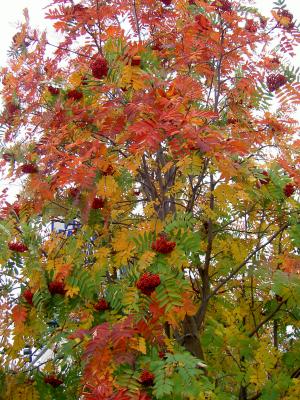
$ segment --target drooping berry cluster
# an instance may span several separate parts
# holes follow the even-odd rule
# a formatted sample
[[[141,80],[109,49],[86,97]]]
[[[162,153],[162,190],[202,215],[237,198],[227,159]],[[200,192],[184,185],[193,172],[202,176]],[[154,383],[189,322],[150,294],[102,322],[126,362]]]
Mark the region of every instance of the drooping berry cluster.
[[[56,88],[52,86],[48,86],[48,90],[50,94],[51,93],[53,95],[58,95],[60,93],[60,89],[58,88]]]
[[[98,56],[90,65],[92,72],[93,77],[98,78],[96,79],[101,79],[106,76],[107,76],[108,70],[108,65],[106,59],[101,56]]]
[[[21,253],[25,252],[29,249],[28,248],[24,243],[20,242],[9,242],[8,244],[8,248],[12,251],[13,251]]]
[[[287,80],[285,76],[281,74],[272,74],[267,77],[267,86],[269,91],[272,92],[278,89],[285,84],[286,84]]]
[[[258,29],[258,25],[256,23],[253,19],[247,19],[246,21],[245,30],[246,30],[251,33],[256,33]]]
[[[76,101],[81,99],[83,96],[82,92],[79,91],[75,89],[71,90],[70,89],[67,93],[67,98],[71,99]]]
[[[34,295],[30,289],[27,289],[23,291],[22,295],[24,299],[28,304],[32,306],[33,304],[33,295]]]
[[[103,298],[101,299],[94,305],[94,309],[98,311],[104,311],[109,309],[109,303]]]
[[[24,173],[30,174],[37,173],[38,171],[38,169],[36,165],[32,163],[27,163],[29,164],[23,164],[21,167],[21,171]]]
[[[160,278],[158,274],[152,274],[148,272],[145,272],[139,279],[136,284],[137,288],[144,294],[150,296],[157,286],[159,286],[161,282]]]
[[[291,197],[295,191],[296,190],[294,185],[291,183],[287,183],[284,188],[283,190],[286,197]]]
[[[140,376],[140,381],[142,385],[147,387],[152,386],[153,386],[154,382],[155,375],[152,373],[146,370],[143,370]]]
[[[101,209],[103,208],[105,204],[105,200],[103,198],[99,197],[95,197],[93,200],[91,207],[93,209]]]
[[[50,385],[55,388],[63,384],[63,381],[55,376],[56,375],[49,375],[44,377],[44,382]]]
[[[131,65],[134,66],[140,66],[141,62],[141,57],[137,55],[135,56],[133,56],[131,60]]]
[[[160,235],[160,236],[156,241],[152,243],[152,250],[162,254],[168,254],[172,252],[176,246],[176,242],[167,241],[166,236],[164,235]]]
[[[226,12],[230,12],[232,10],[232,6],[230,1],[228,0],[217,0],[212,3],[213,7],[214,5],[219,11]]]
[[[75,188],[70,188],[68,192],[68,193],[72,198],[76,198],[80,195],[80,191],[79,188],[73,187]]]
[[[54,280],[48,284],[48,288],[49,292],[53,295],[57,294],[64,295],[66,294],[65,286],[64,282],[56,280]]]

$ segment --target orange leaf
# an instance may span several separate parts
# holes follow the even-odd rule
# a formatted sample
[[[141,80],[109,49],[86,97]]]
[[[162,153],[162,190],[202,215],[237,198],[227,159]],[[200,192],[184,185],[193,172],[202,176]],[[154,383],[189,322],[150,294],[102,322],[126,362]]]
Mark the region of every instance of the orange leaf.
[[[16,305],[12,310],[12,317],[14,322],[16,326],[21,326],[25,321],[27,316],[27,312],[26,308],[20,305]]]

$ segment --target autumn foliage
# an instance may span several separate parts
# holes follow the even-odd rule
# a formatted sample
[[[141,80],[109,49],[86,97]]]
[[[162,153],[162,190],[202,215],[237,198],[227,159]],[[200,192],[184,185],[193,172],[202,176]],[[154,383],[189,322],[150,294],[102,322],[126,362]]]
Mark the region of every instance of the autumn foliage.
[[[299,306],[300,301],[299,128],[293,113],[300,102],[300,73],[293,65],[294,49],[300,42],[299,24],[283,0],[277,0],[267,16],[262,15],[253,1],[205,0],[81,0],[53,0],[45,12],[62,40],[52,43],[47,34],[31,27],[27,10],[12,41],[8,63],[1,71],[3,106],[0,117],[1,128],[0,259],[0,398],[4,400],[181,400],[299,400],[300,377]]]

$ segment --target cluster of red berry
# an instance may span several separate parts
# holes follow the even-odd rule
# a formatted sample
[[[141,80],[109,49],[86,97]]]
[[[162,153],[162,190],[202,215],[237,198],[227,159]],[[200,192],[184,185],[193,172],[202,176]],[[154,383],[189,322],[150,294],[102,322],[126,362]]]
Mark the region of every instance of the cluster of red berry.
[[[167,6],[171,5],[172,1],[173,0],[161,0],[163,4]]]
[[[74,89],[67,91],[67,98],[70,99],[77,101],[78,100],[82,99],[83,95],[82,92],[79,91],[75,89]]]
[[[251,33],[256,33],[258,29],[258,25],[256,23],[253,19],[247,19],[246,21],[245,30],[246,30]]]
[[[91,207],[93,209],[102,209],[104,207],[105,203],[105,199],[104,199],[100,197],[95,197],[93,200]]]
[[[286,84],[287,80],[285,76],[281,74],[272,74],[267,77],[267,86],[269,91],[272,92],[278,89],[282,86]]]
[[[8,248],[12,251],[13,251],[21,253],[25,252],[29,249],[28,248],[24,243],[20,242],[9,242],[8,244]]]
[[[48,86],[48,90],[50,94],[54,95],[58,95],[60,93],[60,89],[58,88],[56,88],[52,86]]]
[[[283,189],[283,191],[286,197],[291,197],[295,191],[296,190],[295,186],[291,183],[287,183]]]
[[[217,0],[212,3],[213,7],[214,6],[220,11],[226,12],[230,12],[232,10],[232,6],[230,1],[228,0]]]
[[[38,171],[38,169],[36,165],[32,163],[26,163],[28,164],[23,164],[21,167],[21,171],[24,173],[30,174],[37,173]]]
[[[136,284],[137,288],[144,294],[150,296],[157,286],[159,286],[161,282],[160,278],[158,274],[154,274],[147,272],[146,271],[139,279]]]
[[[66,294],[66,291],[64,282],[56,280],[54,280],[48,284],[48,288],[49,292],[53,295],[57,294],[64,295]]]
[[[32,306],[33,304],[33,295],[34,295],[30,289],[27,289],[23,291],[22,295],[24,299],[28,304]]]
[[[99,56],[95,58],[90,65],[92,72],[93,77],[98,78],[96,79],[101,79],[106,76],[107,76],[108,70],[108,65],[106,59],[101,56]]]
[[[44,382],[50,385],[55,388],[63,384],[63,381],[60,379],[56,377],[58,376],[53,375],[49,375],[44,377]]]
[[[162,254],[168,254],[172,252],[176,246],[176,242],[167,241],[165,235],[160,235],[160,236],[156,241],[152,243],[152,250]]]
[[[109,303],[103,298],[101,299],[94,305],[94,309],[98,311],[104,311],[109,309]]]
[[[80,192],[79,188],[73,187],[75,188],[70,188],[68,192],[69,195],[73,198],[77,198],[79,196]]]
[[[146,370],[143,370],[140,376],[140,381],[142,385],[147,387],[152,386],[153,386],[154,382],[155,375],[152,373]]]

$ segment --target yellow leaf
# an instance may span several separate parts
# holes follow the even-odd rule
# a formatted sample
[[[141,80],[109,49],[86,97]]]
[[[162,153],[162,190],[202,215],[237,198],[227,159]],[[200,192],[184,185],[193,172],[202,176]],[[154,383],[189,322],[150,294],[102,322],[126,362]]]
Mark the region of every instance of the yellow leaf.
[[[71,285],[66,284],[65,287],[66,291],[67,289],[66,295],[67,297],[71,297],[71,298],[75,296],[79,293],[80,290],[79,287],[69,286]]]
[[[69,83],[75,87],[77,87],[81,85],[82,79],[82,75],[80,73],[76,72],[74,72],[69,78]]]
[[[115,236],[112,240],[112,244],[113,248],[116,252],[114,256],[114,260],[116,264],[116,266],[119,266],[126,265],[129,259],[134,255],[135,247],[134,243],[130,241],[129,236],[127,231],[123,230],[118,232],[117,232]]]
[[[130,346],[131,348],[136,350],[143,354],[146,354],[146,343],[144,338],[143,337],[139,337],[137,338],[131,338],[130,342]]]
[[[147,252],[143,253],[139,260],[138,264],[139,270],[143,270],[147,268],[152,263],[153,259],[156,255],[156,253],[152,251],[145,251]]]
[[[103,176],[97,185],[97,194],[102,197],[113,197],[119,192],[119,188],[113,176]]]

